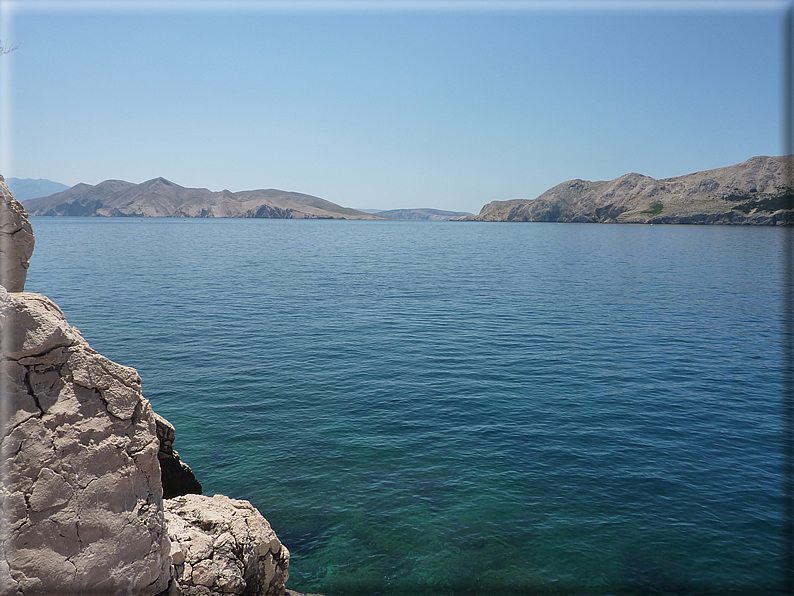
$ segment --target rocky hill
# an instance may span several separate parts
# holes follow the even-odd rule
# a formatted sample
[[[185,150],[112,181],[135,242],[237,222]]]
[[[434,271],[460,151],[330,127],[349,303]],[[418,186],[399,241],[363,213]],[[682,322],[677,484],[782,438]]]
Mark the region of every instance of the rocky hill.
[[[484,206],[479,214],[458,218],[457,221],[580,222],[605,223],[743,224],[758,225],[794,225],[794,190],[791,177],[786,178],[785,167],[794,157],[774,157],[758,156],[736,165],[659,180],[636,173],[630,173],[610,181],[571,180],[557,185],[532,200],[494,201]]]
[[[61,183],[45,179],[31,179],[27,178],[23,179],[8,177],[5,181],[9,189],[17,200],[21,202],[30,199],[47,196],[67,190],[70,187]]]
[[[107,180],[96,185],[80,184],[51,196],[28,200],[22,203],[30,215],[51,216],[122,216],[145,217],[207,217],[301,219],[383,219],[382,217],[343,207],[320,198],[300,193],[269,189],[252,190],[236,192],[225,190],[216,192],[201,188],[186,188],[160,177],[138,184],[117,180]]]
[[[441,221],[447,221],[454,218],[464,217],[472,214],[465,212],[457,212],[427,208],[419,208],[415,209],[397,209],[382,211],[374,211],[377,215],[391,219],[402,220],[418,220]]]

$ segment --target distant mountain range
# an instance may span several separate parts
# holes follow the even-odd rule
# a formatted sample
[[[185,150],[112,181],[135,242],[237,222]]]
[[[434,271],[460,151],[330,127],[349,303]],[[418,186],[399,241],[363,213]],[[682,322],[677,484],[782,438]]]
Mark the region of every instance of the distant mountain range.
[[[21,202],[30,199],[48,196],[68,189],[70,187],[64,184],[45,179],[32,179],[28,178],[22,179],[10,177],[4,180],[15,198]]]
[[[794,179],[786,181],[785,164],[794,157],[757,156],[735,165],[659,180],[632,172],[611,181],[570,180],[553,187],[534,199],[518,199],[490,202],[477,215],[432,209],[355,210],[306,194],[269,189],[234,192],[183,187],[160,177],[140,184],[108,179],[98,185],[79,184],[73,187],[43,179],[6,179],[13,194],[20,199],[30,215],[177,217],[372,219],[599,223],[633,223],[794,225]],[[47,196],[29,197],[54,189],[58,192]]]
[[[208,217],[306,219],[384,219],[383,217],[344,207],[310,195],[273,189],[265,189],[234,192],[226,190],[216,192],[201,188],[186,188],[160,177],[138,184],[117,180],[107,180],[96,185],[80,184],[49,196],[22,201],[29,215],[48,216],[122,216],[145,217]]]
[[[611,181],[570,180],[555,186],[533,200],[517,199],[506,201],[494,201],[484,206],[479,214],[458,218],[459,221],[574,222],[634,223],[794,225],[794,180],[785,180],[785,163],[794,156],[782,157],[758,156],[736,165],[659,180],[632,172]]]
[[[416,209],[404,209],[380,210],[364,210],[367,212],[391,219],[402,220],[419,220],[446,221],[454,218],[463,217],[471,214],[467,212],[457,212],[425,208],[418,208]]]

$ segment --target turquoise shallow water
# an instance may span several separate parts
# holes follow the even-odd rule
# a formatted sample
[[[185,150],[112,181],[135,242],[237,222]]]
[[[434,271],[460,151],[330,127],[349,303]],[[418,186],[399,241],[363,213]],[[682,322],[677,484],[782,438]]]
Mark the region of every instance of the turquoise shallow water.
[[[118,362],[139,369],[146,397],[177,429],[176,447],[210,494],[219,492],[254,502],[292,552],[290,588],[327,594],[769,594],[781,588],[783,575],[782,378],[784,230],[765,228],[411,222],[48,218],[32,218],[37,241],[26,289],[50,295],[95,349]]]

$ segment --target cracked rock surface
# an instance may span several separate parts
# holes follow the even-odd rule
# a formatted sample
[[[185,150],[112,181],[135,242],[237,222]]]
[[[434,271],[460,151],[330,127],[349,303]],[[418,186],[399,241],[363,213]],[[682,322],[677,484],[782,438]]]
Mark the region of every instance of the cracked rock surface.
[[[181,595],[200,596],[230,594],[249,596],[285,596],[284,584],[288,578],[289,552],[281,543],[267,521],[248,501],[232,499],[223,495],[207,496],[189,494],[164,501],[166,518],[171,542],[171,552]]]
[[[13,196],[4,182],[4,178],[0,174],[0,284],[11,292],[23,292],[29,262],[34,246],[34,238],[31,226],[24,208]]]
[[[2,479],[0,502],[4,516],[0,532],[0,595],[65,594],[88,593],[154,595],[167,589],[171,575],[170,545],[164,519],[155,419],[149,403],[141,394],[141,379],[134,369],[118,365],[91,349],[78,330],[69,325],[60,309],[42,294],[10,293],[0,286],[0,321],[2,335],[0,367]]]

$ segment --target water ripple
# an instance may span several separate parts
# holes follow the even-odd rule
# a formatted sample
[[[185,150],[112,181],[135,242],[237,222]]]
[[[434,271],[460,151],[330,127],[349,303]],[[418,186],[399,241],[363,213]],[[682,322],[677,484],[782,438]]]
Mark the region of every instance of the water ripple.
[[[759,594],[774,591],[782,580],[781,504],[782,278],[782,230],[693,226],[463,225],[442,223],[245,220],[140,220],[33,217],[37,243],[26,287],[52,296],[96,350],[141,372],[146,396],[178,429],[176,446],[208,490],[250,500],[264,512],[292,553],[290,586],[301,591],[334,594],[533,594]]]

